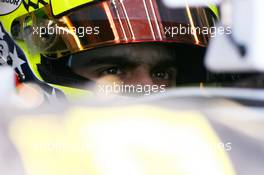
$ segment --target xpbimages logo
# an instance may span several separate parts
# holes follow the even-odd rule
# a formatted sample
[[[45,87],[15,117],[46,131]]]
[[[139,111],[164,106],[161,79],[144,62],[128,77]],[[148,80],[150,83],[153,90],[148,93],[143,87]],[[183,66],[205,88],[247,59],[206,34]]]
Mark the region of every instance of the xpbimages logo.
[[[46,27],[33,27],[33,35],[37,35],[42,38],[42,37],[54,35],[63,35],[68,34],[75,35],[81,38],[86,36],[87,35],[99,35],[100,33],[100,28],[99,26],[93,27],[88,26],[84,27],[61,27],[56,24],[53,26],[51,26],[50,24]]]
[[[0,0],[0,15],[3,15],[8,14],[14,11],[19,7],[22,2],[22,0]]]
[[[146,96],[156,93],[165,93],[166,91],[166,86],[164,85],[159,85],[161,86],[155,85],[139,85],[141,84],[136,85],[132,85],[124,84],[123,82],[119,83],[114,82],[111,84],[112,83],[105,85],[99,85],[98,88],[99,91],[97,92],[100,94],[106,95],[119,94],[127,94],[125,95],[132,94],[142,94]]]
[[[164,27],[165,35],[168,37],[172,38],[177,37],[180,35],[210,35],[211,37],[215,37],[218,35],[230,35],[232,34],[232,30],[231,27],[220,27],[222,26],[217,27],[211,26],[213,27],[193,27],[188,24],[189,25],[184,25],[180,24],[179,26],[166,26]]]

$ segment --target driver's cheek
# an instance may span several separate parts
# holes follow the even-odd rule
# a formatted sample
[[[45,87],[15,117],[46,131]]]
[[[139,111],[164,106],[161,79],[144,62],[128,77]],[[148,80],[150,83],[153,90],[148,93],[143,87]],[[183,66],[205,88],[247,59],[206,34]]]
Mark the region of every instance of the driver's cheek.
[[[93,81],[95,81],[97,85],[113,85],[113,83],[120,84],[122,83],[122,78],[121,80],[120,76],[116,75],[109,75],[105,76],[98,78]]]
[[[166,79],[155,79],[153,80],[155,84],[161,86],[161,85],[167,87],[165,88],[175,87],[176,85],[176,78],[172,77],[174,78]]]
[[[175,86],[172,84],[174,83],[169,80],[153,80],[155,85],[169,87]]]

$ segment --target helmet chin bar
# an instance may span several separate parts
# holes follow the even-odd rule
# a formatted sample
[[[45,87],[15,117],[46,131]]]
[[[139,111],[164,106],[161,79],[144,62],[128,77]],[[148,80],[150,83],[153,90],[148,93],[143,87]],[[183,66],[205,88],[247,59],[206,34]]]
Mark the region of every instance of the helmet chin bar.
[[[221,0],[181,0],[176,1],[170,0],[163,0],[166,4],[172,7],[177,7],[181,6],[186,5],[186,1],[190,6],[200,5],[204,5],[204,2],[209,3],[217,3],[221,5],[222,17],[223,22],[218,24],[218,27],[228,26],[232,27],[232,35],[218,35],[211,39],[207,53],[205,63],[208,69],[212,71],[221,72],[264,72],[264,54],[263,50],[264,32],[263,33],[264,25],[264,14],[263,7],[264,3],[263,0]],[[227,13],[232,11],[232,14]],[[231,8],[232,10],[228,9]]]

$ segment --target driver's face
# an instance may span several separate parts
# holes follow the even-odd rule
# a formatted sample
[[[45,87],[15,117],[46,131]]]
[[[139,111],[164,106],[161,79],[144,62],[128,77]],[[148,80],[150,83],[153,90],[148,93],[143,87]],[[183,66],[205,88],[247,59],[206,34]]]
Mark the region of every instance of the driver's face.
[[[88,52],[86,56],[81,58],[80,61],[75,61],[75,65],[73,69],[74,72],[88,79],[92,80],[96,82],[110,76],[113,80],[121,82],[125,84],[134,85],[157,85],[159,86],[164,85],[167,87],[175,86],[176,76],[176,70],[174,62],[174,57],[172,53],[167,46],[163,45],[143,44],[132,44],[130,45],[121,45],[97,49],[96,52]]]

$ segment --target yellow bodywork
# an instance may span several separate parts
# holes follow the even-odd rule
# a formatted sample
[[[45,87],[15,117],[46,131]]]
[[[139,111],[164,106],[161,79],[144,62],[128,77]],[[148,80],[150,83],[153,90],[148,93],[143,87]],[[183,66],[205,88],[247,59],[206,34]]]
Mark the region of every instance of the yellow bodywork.
[[[94,108],[76,107],[66,111],[63,117],[55,115],[41,115],[23,116],[14,120],[10,123],[9,134],[11,139],[19,153],[23,162],[27,175],[93,175],[121,175],[125,174],[138,175],[159,175],[163,174],[170,175],[203,175],[207,174],[220,175],[236,175],[226,150],[221,145],[221,141],[216,134],[208,121],[199,112],[186,111],[182,112],[178,111],[173,111],[151,106],[133,106],[131,107],[116,107]]]

